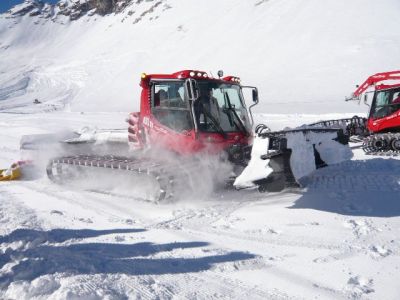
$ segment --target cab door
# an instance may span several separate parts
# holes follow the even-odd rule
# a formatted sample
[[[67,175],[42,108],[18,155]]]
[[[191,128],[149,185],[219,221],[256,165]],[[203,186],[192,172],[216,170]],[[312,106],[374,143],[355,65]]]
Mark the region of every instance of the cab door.
[[[193,120],[189,104],[185,97],[184,82],[176,80],[165,80],[161,81],[151,81],[151,112],[152,132],[151,136],[153,140],[153,144],[159,144],[162,148],[166,148],[175,152],[181,153],[186,151],[190,146],[191,141],[194,140]]]

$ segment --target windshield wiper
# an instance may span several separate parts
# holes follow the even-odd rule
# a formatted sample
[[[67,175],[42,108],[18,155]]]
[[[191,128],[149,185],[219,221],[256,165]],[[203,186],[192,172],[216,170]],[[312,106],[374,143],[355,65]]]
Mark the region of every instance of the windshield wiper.
[[[237,128],[241,131],[247,136],[249,135],[249,133],[246,128],[243,122],[238,115],[236,111],[237,110],[233,108],[230,101],[228,93],[225,90],[224,92],[224,96],[226,104],[225,107],[230,113],[229,115],[233,115],[235,118],[239,123],[239,124],[236,122],[234,122]]]
[[[217,130],[220,134],[222,134],[225,139],[227,138],[227,134],[226,133],[220,125],[218,121],[212,116],[211,112],[207,110],[207,109],[203,103],[201,103],[203,112],[206,116],[206,117],[210,119]]]

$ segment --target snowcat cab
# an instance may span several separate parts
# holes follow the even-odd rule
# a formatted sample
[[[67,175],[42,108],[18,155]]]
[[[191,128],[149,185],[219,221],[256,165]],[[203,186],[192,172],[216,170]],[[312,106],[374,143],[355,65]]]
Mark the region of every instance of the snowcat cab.
[[[243,96],[239,78],[231,76],[216,79],[208,76],[205,72],[194,70],[185,70],[169,75],[161,74],[149,75],[143,74],[140,84],[142,88],[140,113],[132,113],[129,119],[129,141],[132,149],[142,149],[148,147],[156,147],[182,155],[191,155],[197,153],[217,154],[225,151],[228,155],[230,160],[240,161],[249,155],[249,146],[252,142],[252,120],[249,116]],[[248,87],[253,89],[253,102],[258,103],[256,87]]]

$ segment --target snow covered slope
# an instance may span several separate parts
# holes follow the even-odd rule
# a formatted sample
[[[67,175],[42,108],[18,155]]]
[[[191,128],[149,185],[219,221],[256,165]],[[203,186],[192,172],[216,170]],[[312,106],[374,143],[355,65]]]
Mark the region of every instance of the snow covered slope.
[[[399,0],[268,0],[218,0],[155,0],[117,1],[119,6],[101,10],[69,0],[60,1],[57,7],[40,4],[31,9],[26,8],[32,0],[0,16],[0,110],[17,109],[30,104],[29,110],[46,110],[69,109],[76,111],[132,111],[138,109],[139,90],[138,81],[141,72],[173,72],[181,69],[196,68],[216,73],[218,69],[241,76],[244,83],[260,87],[261,103],[258,111],[283,112],[324,112],[365,111],[366,108],[343,102],[344,97],[352,92],[355,86],[372,73],[400,68],[400,28],[398,24],[400,5]],[[47,103],[39,106],[31,106],[34,99]]]

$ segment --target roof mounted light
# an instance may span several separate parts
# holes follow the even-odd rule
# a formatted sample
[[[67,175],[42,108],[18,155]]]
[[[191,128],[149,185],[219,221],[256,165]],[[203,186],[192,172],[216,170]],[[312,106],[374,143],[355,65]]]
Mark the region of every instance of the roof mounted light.
[[[240,83],[240,78],[233,76],[230,78],[230,82],[231,81],[235,82]]]
[[[145,74],[147,73],[142,73],[141,76],[142,79],[145,79],[147,75]]]
[[[189,75],[192,77],[195,76],[195,72],[191,71]]]

